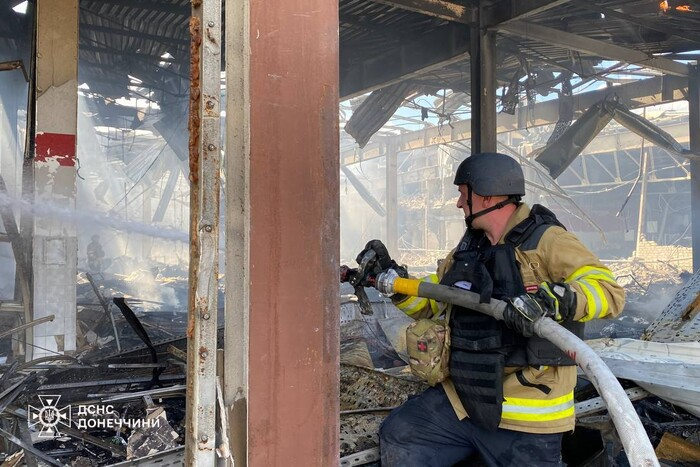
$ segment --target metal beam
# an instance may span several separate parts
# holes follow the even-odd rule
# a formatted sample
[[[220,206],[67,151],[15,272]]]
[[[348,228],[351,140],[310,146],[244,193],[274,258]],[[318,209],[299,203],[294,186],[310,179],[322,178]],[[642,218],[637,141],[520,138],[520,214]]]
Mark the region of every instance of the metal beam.
[[[442,19],[459,23],[466,24],[472,21],[473,8],[443,0],[371,0],[377,3],[387,5],[406,10]]]
[[[685,77],[689,75],[689,66],[664,58],[650,56],[644,52],[615,45],[611,43],[597,40],[528,22],[518,21],[497,26],[498,31],[516,36],[570,49],[575,51],[619,61],[626,63],[639,65],[649,68],[658,70],[668,74]]]
[[[585,154],[602,154],[639,148],[640,136],[634,133],[627,131],[622,132],[614,132],[607,134],[601,133],[586,147]],[[654,122],[681,144],[688,144],[688,126],[686,122],[682,122],[665,125],[662,123]]]
[[[634,256],[638,256],[639,252],[639,246],[643,238],[643,232],[646,230],[644,226],[647,194],[647,181],[648,175],[647,171],[650,155],[648,150],[644,146],[644,141],[642,141],[640,152],[641,162],[641,171],[640,169],[641,181],[640,198],[639,202],[638,219],[636,233]]]
[[[481,152],[481,142],[482,140],[480,119],[482,106],[481,79],[482,81],[481,64],[481,41],[482,35],[479,27],[474,27],[470,29],[470,98],[471,113],[470,125],[471,149],[473,153],[477,153]]]
[[[364,185],[347,167],[343,166],[341,169],[344,175],[362,198],[379,216],[386,217],[386,211],[380,202],[376,200],[369,190]]]
[[[52,466],[61,467],[63,464],[51,457],[29,444],[24,442],[22,439],[18,438],[12,434],[0,428],[0,436],[13,443],[25,450],[25,457],[28,453],[41,459],[49,465]]]
[[[366,58],[358,62],[349,57],[345,54],[341,54],[340,61],[341,82],[340,87],[340,99],[346,99],[390,85],[436,69],[442,68],[453,63],[464,60],[469,52],[469,30],[462,25],[449,24],[412,41],[408,41],[395,48],[391,48],[376,56]]]
[[[21,325],[4,332],[0,333],[0,339],[1,339],[15,333],[37,326],[37,325],[53,321],[55,317],[54,315],[49,315],[44,317]]]
[[[22,71],[25,81],[29,81],[28,75],[22,60],[14,60],[10,61],[0,62],[0,71],[7,71],[14,70],[18,69]]]
[[[471,76],[470,86],[472,119],[471,128],[471,153],[490,152],[496,151],[496,132],[497,122],[495,89],[496,85],[496,36],[495,31],[487,29],[485,22],[485,12],[482,6],[476,13],[477,24],[470,28],[471,48],[470,66]]]
[[[217,406],[216,375],[217,346],[219,206],[221,154],[220,141],[220,85],[222,25],[221,20],[221,2],[217,0],[205,0],[192,3],[190,61],[189,165],[190,169],[190,245],[188,326],[187,333],[187,427],[185,435],[185,465],[199,467],[216,465],[216,410]]]
[[[170,171],[165,187],[161,193],[161,197],[157,206],[156,211],[152,219],[152,223],[159,223],[163,220],[179,178],[180,172],[180,168],[174,166]]]
[[[521,20],[538,14],[566,3],[571,0],[504,0],[484,9],[484,23],[490,27],[507,23],[512,21]]]

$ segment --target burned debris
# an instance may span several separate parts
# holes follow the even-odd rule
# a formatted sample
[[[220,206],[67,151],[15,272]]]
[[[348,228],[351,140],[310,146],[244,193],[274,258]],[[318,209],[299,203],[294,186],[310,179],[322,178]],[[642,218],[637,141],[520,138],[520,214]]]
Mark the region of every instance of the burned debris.
[[[181,459],[184,450],[185,408],[186,313],[152,301],[128,298],[130,286],[128,281],[85,274],[79,285],[79,349],[74,355],[53,355],[22,363],[15,361],[3,365],[0,380],[0,406],[4,465],[36,465],[36,459],[49,465],[94,466],[134,462],[144,459]],[[186,281],[162,280],[160,284],[182,295]],[[7,331],[6,340],[19,329]]]

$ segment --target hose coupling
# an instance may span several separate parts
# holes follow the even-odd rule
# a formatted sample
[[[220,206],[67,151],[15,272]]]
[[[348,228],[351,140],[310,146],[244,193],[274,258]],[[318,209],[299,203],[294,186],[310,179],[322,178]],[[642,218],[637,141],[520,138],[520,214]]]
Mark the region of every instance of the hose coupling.
[[[376,284],[375,286],[380,293],[388,297],[394,296],[394,283],[396,279],[400,277],[397,272],[393,269],[387,269],[378,275],[376,280]]]

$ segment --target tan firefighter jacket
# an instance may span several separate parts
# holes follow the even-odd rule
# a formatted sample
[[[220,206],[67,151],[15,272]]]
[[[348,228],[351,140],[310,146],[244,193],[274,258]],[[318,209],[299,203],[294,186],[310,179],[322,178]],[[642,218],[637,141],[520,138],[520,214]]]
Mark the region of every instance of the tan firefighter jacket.
[[[567,282],[577,295],[577,307],[575,319],[583,322],[596,318],[616,317],[622,310],[625,297],[624,290],[618,285],[609,269],[571,233],[556,225],[546,229],[535,250],[522,251],[516,246],[516,259],[520,265],[523,282],[527,291],[535,290],[541,282]],[[573,390],[576,382],[576,366],[551,366],[538,368],[528,367],[522,368],[506,367],[504,371],[504,398],[500,428],[533,433],[559,433],[573,430],[575,422]],[[396,306],[414,319],[438,317],[446,311],[446,305],[420,297],[407,297],[395,302]],[[458,417],[462,419],[468,416],[451,381],[447,379],[442,384]],[[504,235],[498,243],[503,243],[506,234],[529,215],[530,209],[526,204],[521,204],[508,222]],[[454,249],[440,265],[437,273],[421,279],[437,283],[451,266]],[[545,385],[552,390],[546,395],[537,385]],[[520,369],[526,381],[519,381],[516,374]]]

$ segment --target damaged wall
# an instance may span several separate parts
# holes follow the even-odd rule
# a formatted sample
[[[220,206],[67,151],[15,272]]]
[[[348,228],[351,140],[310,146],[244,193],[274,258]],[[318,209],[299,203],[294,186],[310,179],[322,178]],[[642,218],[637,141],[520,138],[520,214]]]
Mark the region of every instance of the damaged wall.
[[[644,261],[658,261],[668,263],[676,267],[679,271],[692,271],[692,248],[675,245],[659,245],[658,242],[646,240],[643,236],[636,251],[636,257]]]

